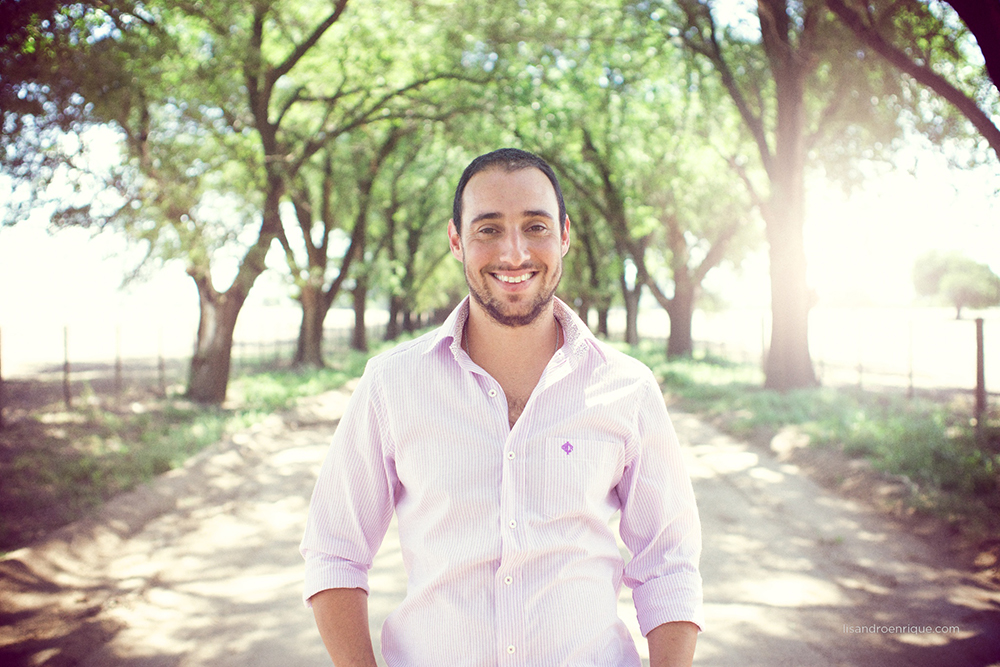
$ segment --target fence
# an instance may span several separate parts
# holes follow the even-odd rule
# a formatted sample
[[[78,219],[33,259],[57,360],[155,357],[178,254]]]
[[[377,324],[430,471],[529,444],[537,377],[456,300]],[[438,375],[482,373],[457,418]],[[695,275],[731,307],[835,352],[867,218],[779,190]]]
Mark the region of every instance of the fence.
[[[130,389],[138,388],[162,396],[185,379],[191,354],[177,355],[176,345],[165,344],[166,337],[162,329],[153,337],[132,330],[132,337],[125,336],[121,326],[93,325],[75,327],[67,325],[59,331],[61,360],[55,361],[57,355],[54,335],[37,336],[47,343],[47,350],[41,353],[32,345],[33,353],[18,355],[10,352],[15,346],[3,340],[4,329],[0,329],[0,429],[10,408],[29,410],[61,401],[68,409],[86,399],[82,394],[86,392],[111,398],[117,404],[122,403]],[[249,366],[257,367],[262,363],[290,362],[294,356],[298,340],[290,337],[245,337],[234,340],[231,359],[234,370]],[[353,327],[327,327],[324,332],[324,349],[329,353],[350,346]],[[366,328],[369,341],[381,340],[385,333],[385,323],[377,321]],[[114,340],[113,352],[105,345],[94,345],[96,338]],[[95,336],[95,329],[104,331],[105,335]],[[18,342],[22,343],[29,338],[23,335]],[[157,341],[155,348],[149,342],[151,338]],[[13,357],[17,364],[5,363]]]
[[[973,320],[955,320],[950,311],[933,309],[816,309],[810,319],[810,346],[819,379],[826,385],[888,386],[909,389],[942,389],[972,391],[980,382],[984,403],[987,379],[983,360],[977,357],[977,333],[987,360],[1000,356],[1000,313],[991,313],[978,332]],[[119,397],[127,384],[139,381],[165,394],[170,385],[182,381],[190,351],[191,328],[150,332],[139,328],[90,323],[52,332],[20,331],[21,335],[0,339],[0,425],[4,416],[3,407],[17,403],[10,390],[19,381],[3,380],[6,376],[44,380],[53,394],[58,386],[67,405],[74,400],[72,383],[102,383],[102,393]],[[770,317],[765,311],[733,310],[716,313],[697,311],[692,328],[697,348],[739,361],[758,363],[763,360],[769,341]],[[296,347],[297,324],[291,315],[282,319],[265,312],[239,326],[233,349],[234,369],[260,361],[291,361]],[[666,339],[670,324],[661,308],[641,312],[638,329],[643,337]],[[346,349],[352,332],[345,312],[331,318],[337,324],[326,329],[326,350]],[[383,338],[386,314],[373,310],[367,330],[370,342]],[[621,338],[625,315],[613,311],[609,323],[613,337]],[[23,352],[28,345],[35,348],[34,357]],[[7,358],[14,359],[13,374]]]
[[[289,337],[251,340],[235,340],[233,345],[232,362],[234,368],[239,369],[246,365],[255,365],[261,362],[269,362],[278,363],[292,360],[296,354],[298,342],[297,338]],[[327,352],[346,349],[350,347],[354,327],[324,327],[323,349]],[[367,337],[369,344],[384,337],[386,329],[385,323],[366,325]]]
[[[818,378],[825,385],[837,386],[854,385],[868,388],[891,387],[904,388],[911,394],[918,389],[971,390],[978,387],[984,395],[987,387],[985,369],[986,359],[995,360],[1000,352],[1000,313],[988,312],[989,318],[955,320],[953,309],[815,309],[810,318],[810,350]],[[764,311],[731,311],[726,313],[703,314],[700,329],[705,347],[725,357],[763,363],[770,340],[770,316]]]

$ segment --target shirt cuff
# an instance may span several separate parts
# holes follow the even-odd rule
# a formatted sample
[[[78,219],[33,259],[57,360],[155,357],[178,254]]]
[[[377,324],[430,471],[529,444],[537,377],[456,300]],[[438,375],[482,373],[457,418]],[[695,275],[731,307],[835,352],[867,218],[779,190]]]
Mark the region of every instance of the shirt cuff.
[[[305,560],[305,576],[303,600],[307,607],[311,607],[310,598],[321,591],[334,588],[360,588],[369,593],[367,567],[343,559],[308,552],[304,554]]]
[[[698,572],[694,571],[656,578],[646,582],[634,588],[632,594],[641,633],[644,637],[654,628],[664,623],[683,621],[691,622],[697,625],[702,632],[705,628],[703,609],[702,580]]]

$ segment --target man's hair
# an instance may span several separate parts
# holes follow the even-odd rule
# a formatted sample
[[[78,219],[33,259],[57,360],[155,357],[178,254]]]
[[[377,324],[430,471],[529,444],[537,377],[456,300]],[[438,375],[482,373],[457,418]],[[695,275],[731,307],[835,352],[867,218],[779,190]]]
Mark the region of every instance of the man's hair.
[[[477,157],[467,166],[460,179],[455,194],[453,208],[453,220],[457,231],[461,232],[462,200],[467,183],[477,173],[490,169],[501,169],[507,172],[512,172],[530,168],[535,168],[541,171],[548,179],[552,185],[557,199],[560,231],[565,228],[566,213],[563,195],[556,174],[549,164],[542,158],[529,152],[514,148],[502,148]]]

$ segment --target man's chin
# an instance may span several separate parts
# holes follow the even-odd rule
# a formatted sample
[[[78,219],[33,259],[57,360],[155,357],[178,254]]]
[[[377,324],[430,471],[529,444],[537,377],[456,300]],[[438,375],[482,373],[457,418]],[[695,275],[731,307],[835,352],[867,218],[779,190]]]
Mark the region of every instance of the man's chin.
[[[552,301],[552,297],[529,304],[516,304],[512,307],[505,305],[500,305],[494,302],[482,299],[477,293],[473,292],[472,296],[487,314],[497,323],[506,327],[517,327],[526,326],[536,321],[546,309]]]

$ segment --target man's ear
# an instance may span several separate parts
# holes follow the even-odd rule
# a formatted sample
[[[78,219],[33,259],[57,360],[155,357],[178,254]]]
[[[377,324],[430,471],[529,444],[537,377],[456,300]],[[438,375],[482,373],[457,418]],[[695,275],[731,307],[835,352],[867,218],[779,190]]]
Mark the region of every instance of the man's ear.
[[[570,219],[567,214],[561,235],[561,249],[562,257],[566,255],[570,246]]]
[[[449,220],[448,228],[449,246],[453,256],[460,261],[464,262],[464,257],[460,234],[456,228],[453,220]]]

